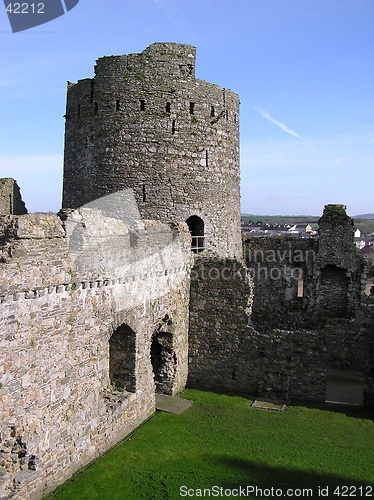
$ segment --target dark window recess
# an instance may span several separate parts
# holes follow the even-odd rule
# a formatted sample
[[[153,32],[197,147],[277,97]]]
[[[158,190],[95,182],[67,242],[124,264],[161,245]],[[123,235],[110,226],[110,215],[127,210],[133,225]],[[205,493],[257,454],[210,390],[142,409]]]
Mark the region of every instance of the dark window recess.
[[[98,104],[96,101],[94,104],[94,112],[97,113],[98,111]]]
[[[116,100],[116,111],[119,111],[120,109],[120,100]]]
[[[229,118],[229,113],[227,109],[226,111],[226,120],[230,119]]]
[[[116,390],[124,390],[128,392],[135,392],[136,388],[136,375],[135,371],[136,351],[136,334],[128,325],[124,324],[118,327],[109,340],[109,373],[110,381]]]
[[[142,189],[143,202],[147,201],[146,200],[146,186],[147,185],[143,184]]]
[[[145,111],[145,104],[146,104],[145,100],[140,100],[140,109],[141,111]]]
[[[206,167],[208,167],[208,163],[209,157],[208,150],[206,150]]]
[[[78,105],[77,110],[77,112],[78,118],[81,114],[81,105]]]
[[[166,108],[166,113],[170,113],[171,111],[171,104],[169,101],[167,104],[166,102],[165,110]]]
[[[215,110],[214,106],[211,106],[210,116],[213,118],[215,115]]]
[[[176,120],[173,120],[172,123],[172,134],[175,134],[176,128]]]
[[[195,111],[195,104],[194,102],[190,102],[190,114],[193,115]]]
[[[234,123],[237,123],[237,116],[235,113],[234,118]]]

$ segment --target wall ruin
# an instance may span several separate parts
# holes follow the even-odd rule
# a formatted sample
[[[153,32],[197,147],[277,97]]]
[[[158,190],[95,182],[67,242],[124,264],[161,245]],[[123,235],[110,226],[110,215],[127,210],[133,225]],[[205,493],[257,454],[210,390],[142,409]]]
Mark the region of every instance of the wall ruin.
[[[227,390],[259,397],[284,400],[310,400],[320,402],[326,401],[327,377],[330,370],[362,373],[363,404],[370,405],[374,404],[374,302],[365,295],[366,262],[358,255],[353,243],[352,222],[341,205],[327,205],[320,220],[320,235],[318,239],[259,237],[245,240],[244,247],[247,269],[237,262],[229,264],[221,261],[204,262],[203,256],[198,257],[191,275],[191,291],[189,341],[189,385],[217,390]],[[245,297],[250,298],[250,309]]]
[[[2,217],[2,254],[0,268],[1,323],[0,422],[0,497],[36,498],[66,480],[74,471],[90,461],[126,435],[155,411],[155,378],[161,375],[154,372],[151,361],[151,344],[153,336],[166,322],[171,341],[169,347],[175,360],[173,373],[164,374],[164,391],[172,395],[185,386],[187,375],[187,344],[189,289],[189,270],[191,266],[190,236],[187,228],[144,220],[138,228],[137,248],[131,247],[132,262],[125,258],[130,252],[130,231],[119,221],[104,217],[91,209],[81,209],[70,221],[63,222],[55,215],[32,215]],[[90,248],[100,255],[100,270],[91,267],[87,261],[81,261],[70,251],[68,234],[81,221],[85,222],[86,253]],[[110,351],[111,341],[120,330],[127,329],[133,336],[121,359]],[[117,375],[119,366],[128,372],[126,382]],[[129,367],[125,360],[130,354],[133,364]],[[131,375],[133,384],[126,383]]]
[[[26,214],[27,210],[25,204],[22,199],[19,187],[17,183],[14,179],[10,178],[2,178],[0,181],[0,214],[5,215],[19,215]]]

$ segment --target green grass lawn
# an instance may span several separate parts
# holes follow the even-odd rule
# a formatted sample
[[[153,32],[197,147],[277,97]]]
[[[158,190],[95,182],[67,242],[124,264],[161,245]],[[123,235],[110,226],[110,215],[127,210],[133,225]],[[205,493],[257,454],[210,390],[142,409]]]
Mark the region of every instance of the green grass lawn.
[[[209,499],[208,492],[202,490],[215,486],[235,495],[235,488],[250,486],[259,490],[245,498],[276,498],[275,494],[265,496],[267,489],[273,488],[279,493],[292,489],[296,498],[324,498],[317,492],[324,487],[325,498],[340,498],[336,493],[348,493],[342,497],[373,498],[374,492],[370,485],[374,485],[374,425],[372,421],[358,416],[322,409],[292,406],[284,413],[251,408],[246,398],[192,390],[187,390],[182,398],[194,400],[193,406],[180,415],[158,413],[135,432],[131,438],[114,448],[103,457],[62,487],[52,494],[53,498],[74,500],[81,499],[89,500],[100,499],[106,500],[169,499],[205,497]],[[211,491],[211,497],[217,497],[221,491],[217,488]]]

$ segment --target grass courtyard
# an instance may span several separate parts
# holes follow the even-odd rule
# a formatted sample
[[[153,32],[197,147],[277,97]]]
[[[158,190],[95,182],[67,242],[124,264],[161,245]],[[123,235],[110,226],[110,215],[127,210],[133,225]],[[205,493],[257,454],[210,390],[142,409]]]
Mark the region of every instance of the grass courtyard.
[[[182,398],[194,400],[194,405],[179,415],[159,412],[136,431],[133,435],[48,497],[61,500],[116,500],[202,498],[276,498],[281,496],[295,498],[374,498],[374,423],[358,411],[342,412],[313,407],[291,406],[285,413],[252,408],[246,398],[192,390],[187,390]]]

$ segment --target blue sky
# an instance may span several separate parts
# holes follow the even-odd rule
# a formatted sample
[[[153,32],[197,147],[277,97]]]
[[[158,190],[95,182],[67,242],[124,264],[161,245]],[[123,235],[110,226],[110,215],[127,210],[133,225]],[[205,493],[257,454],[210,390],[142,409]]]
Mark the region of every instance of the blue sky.
[[[95,60],[100,56],[139,52],[155,41],[170,41],[197,46],[197,77],[230,88],[241,97],[241,193],[243,213],[268,214],[320,214],[327,203],[344,203],[351,215],[374,212],[373,193],[374,167],[374,0],[80,0],[78,5],[65,15],[44,25],[19,33],[12,34],[4,8],[0,5],[0,177],[15,177],[19,183],[29,211],[57,211],[61,205],[62,167],[66,82],[92,77]]]

